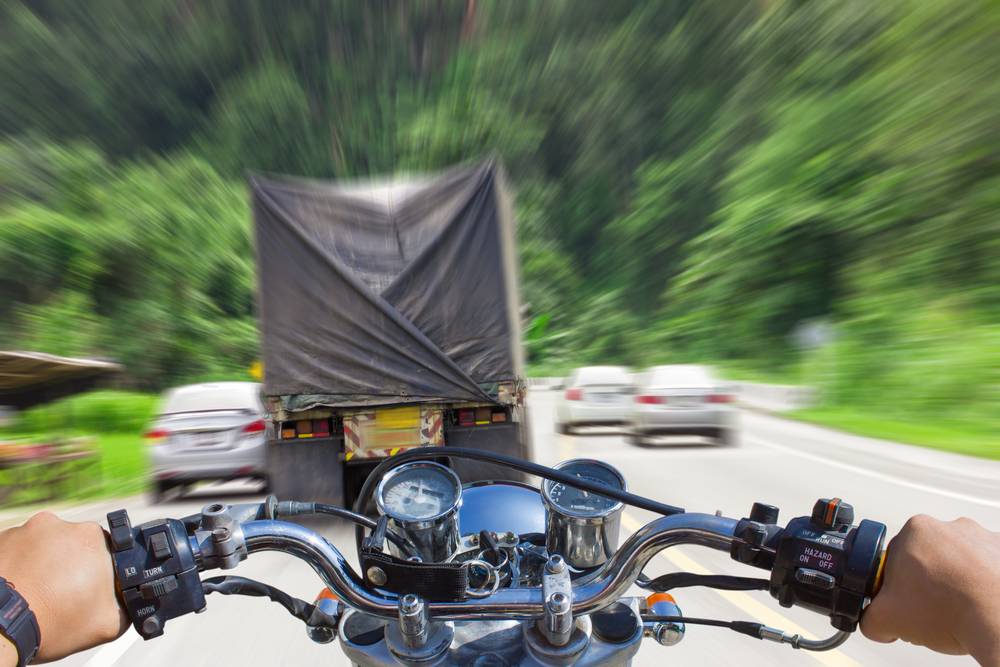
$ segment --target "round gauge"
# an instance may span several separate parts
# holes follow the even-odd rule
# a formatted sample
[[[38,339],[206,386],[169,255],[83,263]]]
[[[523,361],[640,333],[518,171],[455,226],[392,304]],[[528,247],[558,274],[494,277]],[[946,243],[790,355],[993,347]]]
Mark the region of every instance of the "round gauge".
[[[550,554],[557,553],[562,555],[571,566],[582,570],[599,566],[608,560],[617,548],[623,503],[613,499],[560,482],[546,480],[542,487],[542,495],[546,510],[546,547]],[[624,477],[613,467],[600,461],[588,459],[575,459],[556,465],[557,469],[581,479],[624,491],[626,487]]]
[[[622,502],[562,483],[546,480],[543,487],[543,494],[552,505],[565,514],[582,517],[597,517],[604,516],[620,508]],[[625,481],[621,474],[613,467],[600,461],[585,459],[576,459],[561,463],[555,468],[579,478],[609,486],[617,490],[625,490]]]
[[[404,522],[416,522],[434,519],[453,510],[458,506],[461,496],[461,482],[455,473],[445,466],[431,462],[421,461],[403,465],[393,470],[380,482],[376,494],[376,503],[379,510],[391,518]]]

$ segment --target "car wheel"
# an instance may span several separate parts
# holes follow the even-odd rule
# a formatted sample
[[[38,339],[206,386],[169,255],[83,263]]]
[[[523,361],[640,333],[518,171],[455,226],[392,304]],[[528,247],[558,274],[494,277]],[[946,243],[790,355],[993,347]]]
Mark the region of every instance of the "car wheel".
[[[165,481],[155,480],[152,484],[148,494],[150,504],[161,504],[165,499],[172,486],[171,484]]]
[[[735,447],[739,445],[738,433],[732,429],[720,429],[717,435],[717,440],[720,445],[726,447]]]

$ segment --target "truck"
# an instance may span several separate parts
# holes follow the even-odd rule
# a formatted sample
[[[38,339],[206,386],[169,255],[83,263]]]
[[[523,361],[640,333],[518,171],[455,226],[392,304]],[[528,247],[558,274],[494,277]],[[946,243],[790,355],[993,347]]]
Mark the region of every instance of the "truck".
[[[464,447],[530,458],[520,327],[514,221],[503,172],[495,158],[433,174],[362,181],[324,181],[256,174],[249,177],[256,240],[258,313],[261,339],[264,398],[269,417],[266,463],[270,488],[281,498],[307,498],[340,505],[351,504],[369,472],[383,459],[418,446]],[[499,466],[453,459],[452,466],[464,481],[511,478],[511,472]]]

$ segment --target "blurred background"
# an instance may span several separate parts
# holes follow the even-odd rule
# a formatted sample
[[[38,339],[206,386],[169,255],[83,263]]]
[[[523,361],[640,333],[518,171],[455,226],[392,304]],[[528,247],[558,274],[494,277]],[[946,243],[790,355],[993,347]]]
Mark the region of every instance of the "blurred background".
[[[609,460],[631,455],[617,436],[577,443],[555,413],[579,366],[620,366],[634,372],[660,364],[700,364],[748,406],[862,435],[982,458],[956,467],[990,476],[980,487],[996,489],[997,470],[981,459],[1000,459],[1000,64],[1000,5],[989,0],[615,2],[441,0],[268,2],[163,0],[82,3],[5,0],[0,9],[0,348],[115,364],[97,390],[20,409],[12,399],[0,415],[0,503],[14,505],[135,494],[147,489],[144,440],[164,390],[190,383],[259,380],[252,231],[245,177],[248,170],[335,179],[431,170],[493,154],[505,165],[515,195],[525,347],[532,384],[543,391],[533,424],[542,460],[580,448]],[[793,439],[770,448],[796,447],[812,438],[825,456],[843,443],[793,422],[780,422]],[[741,507],[757,498],[739,476],[746,465],[732,449],[704,454],[713,469],[729,456]],[[997,505],[992,496],[961,500],[971,487],[958,475],[947,512],[972,513]],[[743,452],[767,458],[751,445],[779,427],[748,411]],[[903,461],[921,459],[925,450],[905,448],[887,469],[931,500]],[[930,459],[926,467],[940,475],[957,459]],[[872,445],[851,439],[843,451]]]
[[[248,380],[258,354],[254,307],[254,264],[244,177],[247,169],[339,178],[438,168],[492,153],[501,157],[516,193],[526,343],[530,375],[561,376],[584,364],[712,363],[729,379],[810,386],[818,398],[799,416],[859,432],[994,458],[1000,453],[1000,104],[998,6],[990,2],[752,2],[516,3],[468,1],[249,3],[164,1],[137,3],[4,2],[0,43],[0,334],[3,348],[114,360],[124,368],[108,390],[7,417],[5,434],[88,436],[106,453],[104,491],[138,489],[142,447],[128,445],[150,420],[157,393],[173,385],[204,380]]]

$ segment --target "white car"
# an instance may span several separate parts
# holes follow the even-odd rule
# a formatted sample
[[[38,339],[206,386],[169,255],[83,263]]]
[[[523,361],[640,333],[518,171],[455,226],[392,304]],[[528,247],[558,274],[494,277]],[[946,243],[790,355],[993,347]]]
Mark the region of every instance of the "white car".
[[[644,445],[652,437],[662,435],[691,435],[711,437],[720,444],[730,446],[737,444],[738,427],[732,392],[716,379],[708,367],[696,365],[667,365],[651,368],[639,377],[630,412],[627,440],[634,444]]]
[[[632,378],[628,369],[618,366],[594,366],[577,369],[567,378],[562,396],[558,399],[556,407],[556,432],[564,434],[571,433],[574,427],[589,426],[611,426],[624,424],[627,419],[632,389]]]
[[[188,385],[170,389],[164,395],[159,413],[146,433],[152,476],[152,500],[158,502],[172,489],[182,490],[197,481],[257,478],[266,484],[265,449],[267,425],[260,384],[251,382],[219,382]]]

